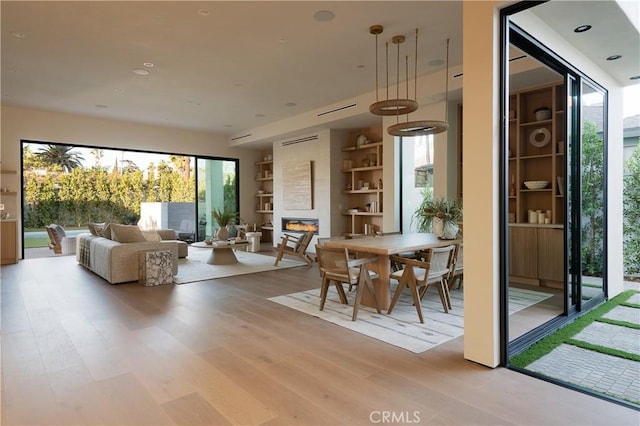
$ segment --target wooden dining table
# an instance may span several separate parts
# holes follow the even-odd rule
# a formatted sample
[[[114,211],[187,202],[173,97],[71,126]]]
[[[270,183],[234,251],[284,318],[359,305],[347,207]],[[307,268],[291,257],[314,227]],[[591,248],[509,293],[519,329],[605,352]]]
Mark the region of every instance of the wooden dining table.
[[[390,255],[411,252],[462,243],[462,239],[450,240],[443,240],[431,233],[412,233],[410,234],[400,234],[340,240],[328,240],[324,243],[327,248],[347,248],[350,252],[363,253],[369,255],[377,255],[377,261],[371,263],[371,269],[377,273],[379,277],[373,282],[380,309],[387,309],[391,301],[390,280],[391,268]],[[368,306],[374,306],[373,300],[364,291],[362,303]]]

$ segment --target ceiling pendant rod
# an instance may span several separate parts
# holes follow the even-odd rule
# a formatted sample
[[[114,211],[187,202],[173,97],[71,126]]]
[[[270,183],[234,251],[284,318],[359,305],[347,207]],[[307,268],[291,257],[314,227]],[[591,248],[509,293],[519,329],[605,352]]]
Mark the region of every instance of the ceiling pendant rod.
[[[397,82],[396,99],[390,99],[389,94],[390,90],[389,85],[390,76],[389,69],[389,54],[388,50],[389,44],[387,41],[385,44],[386,86],[386,91],[387,97],[385,101],[378,98],[378,92],[376,92],[376,102],[370,105],[369,109],[372,114],[382,116],[387,116],[405,114],[415,111],[418,107],[417,101],[410,99],[401,99],[399,96],[399,46],[398,46],[397,69]],[[377,35],[383,33],[383,27],[380,25],[372,25],[369,29],[370,34]],[[403,42],[405,38],[403,35],[393,36],[392,43],[399,44]],[[377,57],[377,42],[376,44],[376,59]],[[378,86],[377,80],[375,85]]]
[[[448,123],[448,98],[449,76],[449,43],[450,39],[448,38],[447,37],[446,46],[446,63],[445,86],[445,122]]]

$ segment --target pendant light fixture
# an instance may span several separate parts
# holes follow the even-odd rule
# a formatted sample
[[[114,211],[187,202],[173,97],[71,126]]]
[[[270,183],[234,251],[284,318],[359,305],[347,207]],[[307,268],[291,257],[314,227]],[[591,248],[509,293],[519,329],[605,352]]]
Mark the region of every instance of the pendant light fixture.
[[[392,43],[397,45],[397,87],[395,99],[389,99],[389,74],[388,51],[388,42],[386,45],[386,82],[387,100],[379,100],[378,67],[378,35],[383,32],[383,25],[372,25],[369,30],[370,34],[375,35],[376,41],[376,102],[370,105],[369,109],[372,114],[381,116],[404,115],[418,110],[418,104],[416,100],[408,99],[408,81],[407,84],[407,98],[403,99],[399,97],[399,87],[400,83],[399,78],[400,45],[405,41],[405,37],[401,35],[392,37]]]
[[[397,136],[416,136],[437,134],[445,131],[449,129],[448,116],[448,91],[449,69],[449,38],[447,41],[445,83],[445,103],[444,107],[445,111],[444,116],[445,116],[444,121],[432,120],[425,120],[409,121],[389,126],[387,131],[390,135]],[[418,31],[416,28],[416,56],[417,54],[417,39]],[[417,91],[417,66],[415,75],[416,81],[416,93]]]

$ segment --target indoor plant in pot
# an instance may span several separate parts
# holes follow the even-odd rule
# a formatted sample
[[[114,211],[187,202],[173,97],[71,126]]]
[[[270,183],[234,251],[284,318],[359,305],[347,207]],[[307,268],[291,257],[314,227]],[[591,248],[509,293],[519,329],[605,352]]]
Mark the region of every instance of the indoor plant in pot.
[[[444,198],[432,199],[425,198],[414,214],[414,218],[417,219],[419,232],[432,232],[442,239],[455,239],[459,231],[459,224],[462,220],[463,214],[462,205],[459,200],[449,200]]]
[[[214,208],[211,212],[213,220],[217,223],[219,227],[216,233],[216,237],[220,240],[224,240],[228,238],[227,226],[235,224],[237,213],[231,209],[227,207],[223,209],[218,209]]]

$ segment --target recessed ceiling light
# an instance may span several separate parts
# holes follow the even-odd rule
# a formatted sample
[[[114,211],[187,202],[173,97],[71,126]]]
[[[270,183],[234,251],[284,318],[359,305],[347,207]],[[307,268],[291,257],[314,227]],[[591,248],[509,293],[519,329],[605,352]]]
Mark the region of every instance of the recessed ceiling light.
[[[621,55],[619,55],[615,54],[617,55],[612,55],[606,58],[609,61],[611,61],[619,59],[623,56]]]
[[[15,31],[10,33],[11,35],[17,38],[23,38],[25,37],[25,33]]]
[[[298,105],[294,102],[288,102],[284,104],[286,105],[285,106],[289,107],[293,107]]]
[[[233,126],[230,124],[224,124],[224,127],[226,128],[230,128]]]
[[[580,25],[574,29],[574,32],[579,33],[585,32],[591,29],[593,27],[590,25]]]
[[[430,66],[440,66],[444,64],[445,62],[444,60],[440,59],[435,59],[428,62],[429,67]]]
[[[281,37],[279,40],[280,43],[284,43],[288,42],[288,39],[285,37]]]
[[[333,12],[325,10],[320,10],[322,11],[318,11],[313,15],[315,20],[321,22],[327,22],[332,20],[335,18],[335,14]]]
[[[108,106],[103,104],[96,104],[95,107],[100,109],[104,109],[108,108]]]
[[[640,80],[640,75],[633,75],[635,76],[631,76],[630,79],[631,80]]]
[[[259,113],[258,113],[254,115],[256,116],[254,117],[260,118],[265,117],[265,114]]]
[[[365,68],[365,65],[360,64],[360,65],[355,66],[360,69]]]
[[[149,71],[148,71],[144,69],[134,69],[131,71],[135,74],[143,76],[149,75]]]
[[[154,67],[154,64],[150,62],[146,62],[142,64],[144,65],[142,66],[148,67],[146,68],[150,68]]]
[[[199,9],[198,12],[199,15],[204,16],[208,16],[210,13],[210,11],[206,9]]]

